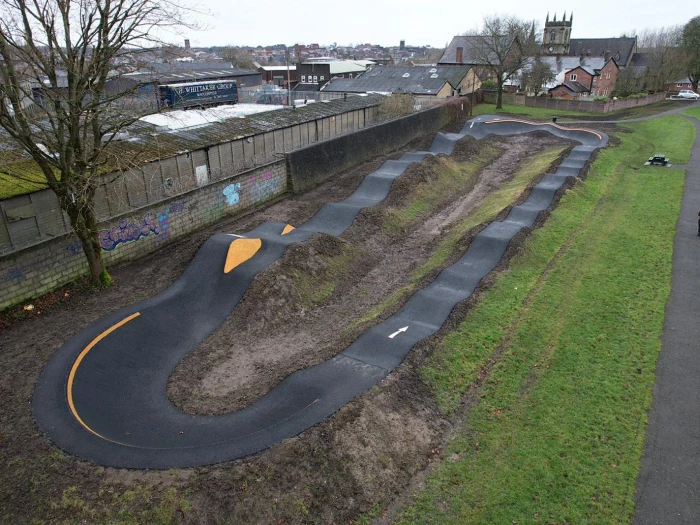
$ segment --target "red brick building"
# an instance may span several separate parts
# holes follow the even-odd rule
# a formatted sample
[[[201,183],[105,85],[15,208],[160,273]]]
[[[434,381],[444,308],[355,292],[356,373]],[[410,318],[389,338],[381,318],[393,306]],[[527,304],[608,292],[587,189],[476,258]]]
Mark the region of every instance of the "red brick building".
[[[682,90],[693,90],[692,84],[689,78],[685,78],[685,79],[672,83],[667,86],[667,91],[674,93],[678,93]]]
[[[592,91],[595,96],[610,96],[614,90],[619,73],[619,67],[614,59],[610,59],[606,63],[604,67],[597,72],[593,79]]]
[[[611,58],[604,65],[601,69],[594,69],[585,65],[579,66],[568,71],[565,74],[563,83],[549,90],[550,97],[569,98],[574,98],[582,96],[609,96],[614,89],[619,73],[619,68],[615,60]]]

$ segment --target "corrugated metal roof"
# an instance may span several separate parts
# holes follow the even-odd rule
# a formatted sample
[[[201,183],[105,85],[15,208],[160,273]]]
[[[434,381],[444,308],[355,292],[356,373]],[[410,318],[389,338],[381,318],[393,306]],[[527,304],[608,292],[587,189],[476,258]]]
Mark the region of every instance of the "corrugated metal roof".
[[[139,121],[130,126],[127,139],[112,142],[108,148],[108,157],[120,159],[129,159],[130,164],[142,164],[174,156],[182,153],[296,125],[339,114],[378,105],[381,99],[380,95],[351,96],[346,99],[340,99],[307,105],[294,110],[290,108],[259,113],[242,118],[233,118],[203,126],[181,130],[158,132],[153,125]],[[7,172],[41,181],[41,175],[38,166],[15,146],[10,137],[3,133],[0,136],[0,172]],[[119,168],[114,162],[103,167],[103,173],[107,173]]]

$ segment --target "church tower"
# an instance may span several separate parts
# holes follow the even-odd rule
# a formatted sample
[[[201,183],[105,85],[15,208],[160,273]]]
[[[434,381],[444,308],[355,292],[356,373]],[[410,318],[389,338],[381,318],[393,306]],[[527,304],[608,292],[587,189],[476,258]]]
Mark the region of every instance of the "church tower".
[[[553,20],[550,20],[548,12],[545,24],[543,38],[542,51],[544,55],[567,55],[569,52],[571,33],[573,18],[572,12],[568,21],[566,18],[566,11],[563,17],[559,22],[555,13]]]

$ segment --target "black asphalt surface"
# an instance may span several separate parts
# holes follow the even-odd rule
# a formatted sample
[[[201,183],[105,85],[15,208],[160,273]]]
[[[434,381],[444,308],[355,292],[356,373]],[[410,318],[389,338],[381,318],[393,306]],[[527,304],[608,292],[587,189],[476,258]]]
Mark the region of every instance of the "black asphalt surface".
[[[696,139],[690,161],[686,167],[686,178],[683,199],[674,242],[671,295],[666,308],[661,350],[656,369],[656,380],[641,471],[637,483],[635,525],[655,524],[700,524],[700,292],[700,238],[698,234],[698,213],[700,209],[700,140]],[[689,119],[693,122],[700,137],[700,121]]]
[[[32,401],[37,425],[58,446],[72,454],[107,466],[162,469],[205,465],[239,458],[265,449],[324,420],[348,402],[387,376],[405,357],[416,343],[438,331],[456,304],[467,298],[480,282],[500,261],[510,240],[524,227],[532,226],[538,214],[550,206],[555,193],[568,177],[577,175],[596,149],[607,145],[606,135],[583,130],[570,130],[554,125],[484,116],[467,123],[460,134],[437,134],[429,152],[407,153],[399,160],[389,161],[366,178],[355,193],[343,201],[325,205],[311,220],[282,237],[283,223],[266,223],[243,236],[262,239],[262,247],[256,255],[227,274],[222,271],[230,244],[236,237],[219,233],[206,242],[179,279],[161,294],[105,317],[76,335],[59,349],[43,370]],[[476,236],[460,261],[443,271],[429,286],[413,295],[402,309],[392,317],[367,331],[343,352],[328,361],[293,374],[259,400],[243,410],[219,416],[188,415],[181,412],[166,398],[167,379],[179,362],[229,316],[255,276],[280,257],[290,244],[303,241],[318,231],[338,236],[348,228],[362,208],[375,205],[385,198],[393,181],[413,162],[418,162],[429,154],[451,154],[457,141],[467,135],[480,139],[490,134],[507,135],[526,133],[541,130],[580,142],[554,174],[546,175],[523,204],[515,206],[504,221],[492,223]],[[69,407],[69,390],[79,419]],[[109,331],[138,311],[140,315]]]

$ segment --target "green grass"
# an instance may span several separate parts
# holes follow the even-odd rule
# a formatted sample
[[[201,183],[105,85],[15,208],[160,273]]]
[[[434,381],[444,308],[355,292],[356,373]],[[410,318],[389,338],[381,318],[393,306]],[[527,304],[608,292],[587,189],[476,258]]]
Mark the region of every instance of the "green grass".
[[[699,120],[700,120],[700,107],[695,107],[686,110],[686,111],[682,112],[687,115],[695,118]]]
[[[391,234],[398,235],[407,230],[423,218],[440,209],[448,196],[460,192],[465,192],[471,190],[476,182],[479,171],[497,157],[500,152],[496,147],[487,146],[479,151],[475,158],[469,162],[457,162],[450,158],[439,157],[433,160],[437,165],[435,169],[438,175],[435,179],[418,184],[412,192],[408,202],[405,206],[389,209],[383,220],[383,227]]]
[[[520,115],[542,120],[550,120],[555,115],[560,118],[567,119],[585,120],[589,119],[593,121],[602,119],[607,120],[612,120],[618,118],[625,119],[638,118],[652,115],[674,109],[682,107],[685,103],[674,101],[668,101],[664,100],[653,104],[627,109],[616,110],[605,114],[580,111],[570,111],[540,108],[527,107],[523,106],[504,104],[502,110],[495,110],[495,104],[480,104],[474,107],[474,115],[497,114],[507,114]]]
[[[357,320],[358,324],[366,323],[377,317],[402,300],[409,294],[416,290],[421,280],[426,276],[442,265],[457,248],[462,238],[472,229],[479,225],[492,220],[504,209],[516,201],[531,184],[534,178],[545,173],[549,167],[559,156],[565,148],[562,145],[548,149],[541,153],[523,159],[520,167],[516,172],[511,180],[502,185],[499,189],[491,193],[468,215],[462,220],[452,226],[447,234],[440,242],[427,261],[418,267],[413,273],[408,283],[397,290]]]
[[[402,514],[399,523],[626,523],[633,513],[634,487],[643,448],[646,411],[650,405],[666,300],[669,294],[673,239],[683,188],[683,171],[639,166],[649,150],[672,150],[680,162],[688,160],[695,128],[680,117],[669,117],[628,126],[632,133],[621,134],[622,145],[601,152],[586,181],[567,193],[544,227],[531,235],[520,253],[453,334],[448,335],[421,371],[447,412],[456,409],[480,374],[485,377],[483,388],[472,392],[476,402],[425,487]],[[489,373],[488,362],[496,359]]]
[[[503,104],[502,109],[496,109],[494,104],[481,103],[475,106],[473,113],[476,116],[480,115],[505,114],[522,115],[544,120],[550,120],[554,114],[560,117],[583,117],[593,115],[589,112],[577,111],[563,111],[541,108],[536,108],[517,105]]]

